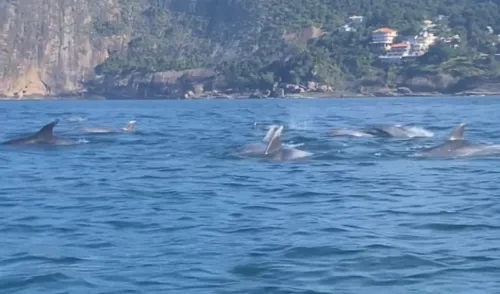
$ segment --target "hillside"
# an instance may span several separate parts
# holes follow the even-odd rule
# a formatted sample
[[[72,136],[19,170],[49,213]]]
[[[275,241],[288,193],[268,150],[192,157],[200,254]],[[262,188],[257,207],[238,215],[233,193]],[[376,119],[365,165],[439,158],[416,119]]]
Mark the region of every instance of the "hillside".
[[[81,49],[68,53],[69,62],[59,59],[67,70],[80,73],[70,78],[71,86],[61,86],[50,93],[55,95],[62,90],[111,97],[172,97],[195,96],[214,90],[225,93],[260,90],[263,95],[277,95],[307,91],[326,91],[376,94],[381,91],[426,92],[455,93],[486,85],[493,86],[500,72],[494,53],[497,53],[500,29],[500,4],[494,1],[478,0],[362,0],[358,1],[332,0],[111,0],[103,1],[101,13],[83,0],[71,0],[73,7],[84,6],[86,18],[80,24],[68,23],[69,28],[78,26],[80,32],[74,34],[89,45],[86,50],[99,52],[99,58],[81,54]],[[425,53],[398,63],[384,62],[378,57],[383,54],[371,44],[373,30],[386,27],[399,31],[394,42],[401,42],[427,29],[438,37]],[[27,52],[29,46],[43,48],[34,41],[20,46]],[[49,26],[42,18],[33,16],[39,27]],[[38,70],[47,71],[45,63],[37,64]],[[81,87],[76,86],[76,77],[80,77]],[[61,38],[59,33],[47,38]],[[11,19],[27,22],[11,15]]]

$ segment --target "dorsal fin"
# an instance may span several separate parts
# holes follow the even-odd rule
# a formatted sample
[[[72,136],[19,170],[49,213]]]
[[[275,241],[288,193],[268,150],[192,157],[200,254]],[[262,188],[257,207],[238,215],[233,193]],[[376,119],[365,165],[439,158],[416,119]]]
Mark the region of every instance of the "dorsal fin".
[[[53,136],[53,130],[59,121],[59,119],[57,119],[52,122],[42,127],[36,134],[36,136],[41,137],[49,137]]]
[[[465,123],[462,123],[455,127],[455,128],[451,133],[447,139],[452,141],[455,140],[465,140],[464,133],[465,130],[464,129],[466,125]]]
[[[271,125],[268,131],[263,139],[263,141],[267,143],[268,142],[272,139],[274,134],[279,127],[278,125]]]
[[[265,153],[267,155],[271,153],[273,153],[279,150],[280,149],[282,144],[280,138],[283,130],[283,126],[279,126],[279,127],[274,133],[272,137],[267,146]]]

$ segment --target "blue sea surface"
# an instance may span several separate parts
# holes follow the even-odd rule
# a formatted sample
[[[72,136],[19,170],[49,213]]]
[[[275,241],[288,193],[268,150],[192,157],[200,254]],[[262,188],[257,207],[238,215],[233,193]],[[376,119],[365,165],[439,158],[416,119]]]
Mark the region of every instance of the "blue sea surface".
[[[412,156],[421,149],[441,143],[458,123],[467,122],[466,137],[473,142],[500,143],[500,97],[464,97],[460,98],[279,99],[266,100],[82,101],[9,101],[0,103],[1,141],[33,133],[56,118],[61,119],[54,131],[57,136],[74,138],[79,144],[72,146],[12,148],[0,147],[0,293],[73,293],[308,293],[441,293],[500,293],[500,158],[424,159]],[[311,158],[295,162],[277,162],[239,156],[237,150],[247,144],[261,142],[270,124],[284,124],[283,142],[314,154]],[[410,124],[423,127],[435,133],[435,137],[411,140],[375,138],[336,138],[327,136],[330,129],[344,127],[355,128],[379,124]],[[89,135],[79,131],[82,126],[122,127],[131,119],[138,121],[135,134]]]

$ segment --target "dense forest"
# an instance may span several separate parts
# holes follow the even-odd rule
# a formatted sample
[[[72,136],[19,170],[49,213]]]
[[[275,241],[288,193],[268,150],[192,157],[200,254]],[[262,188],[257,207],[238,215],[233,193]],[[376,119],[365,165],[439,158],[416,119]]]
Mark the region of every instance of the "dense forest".
[[[96,73],[107,78],[121,77],[135,73],[149,73],[202,68],[212,68],[219,74],[212,86],[216,88],[255,89],[270,89],[276,83],[304,84],[311,81],[330,85],[337,89],[358,89],[363,86],[378,85],[393,87],[417,77],[434,77],[430,84],[439,79],[438,88],[455,87],[447,84],[443,77],[460,78],[478,76],[497,76],[500,72],[494,53],[500,52],[498,43],[500,30],[500,5],[498,1],[488,0],[237,0],[120,0],[121,20],[112,22],[94,21],[95,33],[105,36],[125,34],[132,36],[126,50],[113,52],[108,60],[96,68]],[[379,62],[377,53],[370,49],[371,31],[381,27],[389,27],[399,31],[399,37],[415,35],[420,31],[424,20],[431,20],[438,24],[435,34],[440,37],[460,36],[460,42],[454,46],[439,41],[424,55],[409,63],[388,66]],[[363,22],[350,25],[354,29],[348,32],[342,29],[353,15],[363,16]]]

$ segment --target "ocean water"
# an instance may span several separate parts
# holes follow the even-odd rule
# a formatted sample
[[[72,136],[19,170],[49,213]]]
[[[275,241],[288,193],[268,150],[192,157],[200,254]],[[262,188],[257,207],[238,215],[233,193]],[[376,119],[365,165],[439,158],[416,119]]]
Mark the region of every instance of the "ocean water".
[[[458,123],[468,122],[466,137],[474,142],[500,143],[500,98],[465,97],[461,98],[422,98],[158,101],[13,101],[0,103],[1,141],[32,133],[55,118],[60,119],[54,134],[78,140],[78,145],[49,148],[0,148],[0,293],[284,293],[465,293],[500,293],[500,158],[452,159],[421,159],[412,155],[420,149],[440,143]],[[262,140],[268,124],[284,124],[283,142],[314,154],[310,159],[297,162],[274,162],[238,156],[237,148]],[[327,137],[329,129],[341,127],[360,127],[379,123],[403,123],[423,127],[435,133],[435,137],[415,140],[344,138]],[[137,120],[137,134],[90,136],[78,131],[81,126],[103,126],[119,128],[132,119]]]

